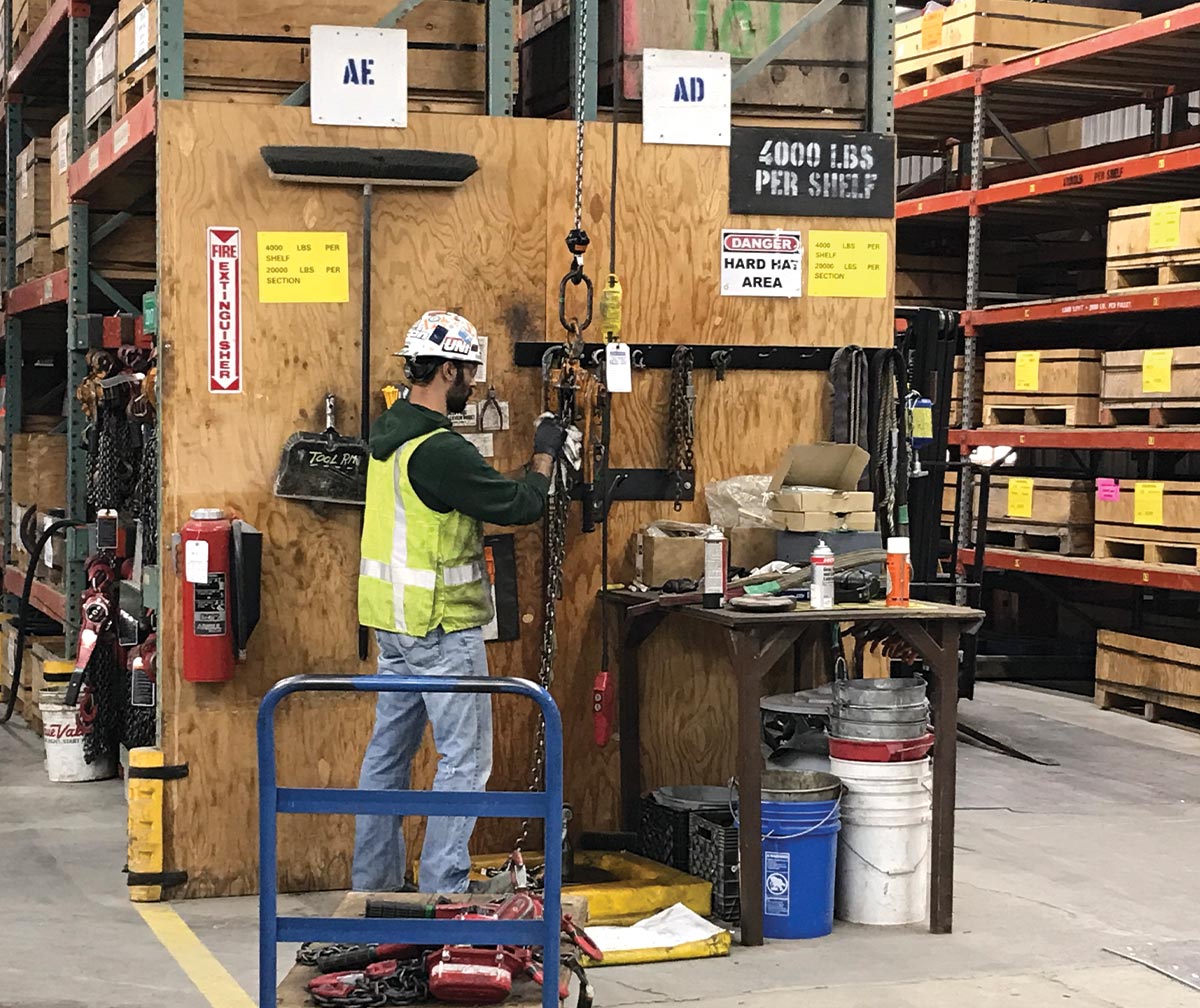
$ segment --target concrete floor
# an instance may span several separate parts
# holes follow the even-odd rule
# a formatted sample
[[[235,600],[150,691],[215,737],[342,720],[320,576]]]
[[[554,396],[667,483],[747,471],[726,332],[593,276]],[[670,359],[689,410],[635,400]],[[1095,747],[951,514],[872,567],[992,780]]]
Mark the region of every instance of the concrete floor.
[[[773,942],[758,950],[736,950],[729,959],[592,971],[600,1007],[689,1002],[704,1008],[782,1008],[802,1004],[807,1008],[941,1008],[1068,1005],[1079,1008],[1200,1008],[1200,992],[1102,951],[1106,945],[1196,938],[1200,873],[1194,853],[1200,830],[1200,735],[1095,709],[1084,699],[984,684],[975,702],[961,705],[964,719],[1062,764],[1048,768],[961,746],[955,930],[952,936],[930,936],[919,928],[879,929],[839,924],[829,938],[805,942]],[[0,859],[5,867],[0,907],[0,1008],[205,1008],[208,1004],[126,899],[123,882],[124,810],[120,784],[49,785],[42,772],[39,740],[22,728],[0,727]],[[246,992],[256,990],[256,904],[252,898],[183,902],[172,906]],[[331,895],[282,899],[285,912],[327,909]]]

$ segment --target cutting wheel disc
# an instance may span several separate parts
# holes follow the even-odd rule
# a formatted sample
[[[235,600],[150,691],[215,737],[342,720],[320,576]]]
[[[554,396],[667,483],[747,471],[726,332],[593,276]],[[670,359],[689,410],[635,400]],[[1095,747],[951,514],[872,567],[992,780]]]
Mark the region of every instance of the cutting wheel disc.
[[[748,611],[761,612],[784,612],[793,610],[795,606],[794,599],[770,596],[760,596],[746,595],[729,600],[728,605],[732,608]]]

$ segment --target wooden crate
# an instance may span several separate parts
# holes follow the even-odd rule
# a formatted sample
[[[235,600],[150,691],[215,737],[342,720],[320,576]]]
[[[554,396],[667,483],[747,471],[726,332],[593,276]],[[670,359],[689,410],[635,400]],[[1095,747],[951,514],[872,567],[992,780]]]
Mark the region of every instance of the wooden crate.
[[[1112,708],[1117,697],[1133,700],[1144,705],[1143,716],[1150,721],[1158,720],[1163,708],[1200,713],[1200,647],[1105,630],[1097,630],[1095,702],[1102,710]]]
[[[959,354],[954,357],[954,371],[952,375],[949,422],[952,427],[963,426],[963,380],[965,368],[965,355]],[[974,422],[978,422],[980,409],[978,404],[983,391],[984,370],[985,364],[983,355],[977,353],[975,363],[975,373],[973,387],[973,393],[976,404]]]
[[[1111,425],[1124,424],[1162,426],[1200,423],[1200,347],[1176,347],[1170,349],[1170,389],[1145,391],[1144,365],[1146,350],[1113,351],[1104,353],[1101,383],[1100,423]]]
[[[68,213],[69,206],[68,171],[70,159],[68,116],[64,116],[52,129],[50,140],[49,186],[50,192],[50,247],[52,251],[65,251],[69,242]]]
[[[895,25],[895,77],[897,89],[921,83],[967,68],[993,65],[1042,48],[1058,45],[1105,29],[1138,20],[1138,13],[1050,3],[1032,3],[1027,0],[960,0],[947,7],[930,3],[922,14]]]
[[[1141,524],[1135,521],[1136,484],[1149,481],[1124,480],[1118,484],[1116,499],[1104,499],[1097,495],[1095,506],[1095,546],[1093,554],[1096,558],[1171,565],[1192,568],[1200,567],[1200,483],[1162,480],[1162,521],[1154,524]]]
[[[50,228],[51,206],[50,183],[50,139],[38,138],[26,146],[17,156],[15,180],[16,206],[15,256],[19,281],[23,282],[53,272],[57,261],[51,249]]]
[[[115,10],[93,37],[87,48],[86,69],[85,121],[88,127],[94,127],[96,132],[103,133],[111,125],[115,111],[116,91],[116,63],[117,41],[116,35],[117,15]]]
[[[13,510],[9,524],[9,533],[13,547],[14,562],[24,569],[28,561],[28,555],[21,545],[17,530],[21,515],[31,506],[36,505],[41,514],[52,508],[64,508],[66,503],[66,435],[42,433],[18,433],[13,436],[12,459],[12,494]]]
[[[1112,209],[1109,213],[1106,250],[1106,289],[1112,291],[1135,287],[1167,285],[1200,281],[1200,198],[1161,204],[1148,204]]]
[[[1012,481],[1022,478],[1003,475],[994,475],[989,490],[987,534],[987,543],[997,547],[1031,551],[1086,556],[1092,553],[1095,488],[1090,481],[1043,478],[1033,478],[1029,517],[1013,514],[1013,496],[1010,492]]]
[[[1037,390],[1018,388],[1018,355],[1018,351],[998,351],[986,354],[983,388],[983,425],[1094,425],[1098,423],[1101,353],[1095,350],[1063,349],[1036,352]]]
[[[759,75],[734,94],[733,116],[770,117],[785,120],[814,120],[810,124],[857,130],[866,101],[865,42],[867,29],[866,6],[842,4],[800,37]],[[730,52],[735,73],[811,10],[816,1],[732,0],[601,0],[599,21],[603,27],[614,23],[613,3],[620,3],[624,44],[619,63],[622,99],[631,109],[642,99],[642,52],[647,48]],[[523,0],[520,33],[521,98],[523,114],[536,117],[553,116],[570,107],[569,76],[571,44],[568,0]],[[606,89],[614,73],[613,33],[601,27],[600,40],[600,86]]]
[[[12,0],[10,25],[11,29],[10,62],[22,52],[30,38],[49,10],[51,0]]]
[[[102,240],[92,245],[90,261],[93,268],[110,271],[117,270],[126,274],[141,271],[151,272],[156,268],[157,256],[156,248],[157,232],[154,212],[143,212],[134,215]],[[91,215],[90,226],[93,231],[105,225],[113,215],[100,213]]]
[[[387,0],[330,0],[304,6],[264,4],[250,0],[190,0],[184,9],[184,64],[186,97],[211,97],[215,99],[274,101],[310,80],[308,32],[311,24],[374,26],[395,6]],[[428,103],[445,111],[481,112],[486,73],[484,5],[473,0],[427,0],[391,26],[408,30],[408,83],[411,109],[420,110]],[[120,0],[117,13],[118,115],[123,115],[156,86],[157,0]]]

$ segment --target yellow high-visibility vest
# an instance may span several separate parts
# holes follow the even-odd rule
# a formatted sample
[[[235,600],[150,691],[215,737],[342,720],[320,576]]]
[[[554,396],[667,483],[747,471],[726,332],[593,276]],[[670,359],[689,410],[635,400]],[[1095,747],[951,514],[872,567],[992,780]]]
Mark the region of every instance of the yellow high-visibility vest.
[[[440,625],[448,633],[489,623],[494,612],[483,553],[482,523],[457,511],[439,512],[424,505],[409,480],[408,468],[413,452],[429,438],[449,432],[441,428],[404,443],[388,460],[369,460],[358,586],[358,618],[362,625],[421,638]]]

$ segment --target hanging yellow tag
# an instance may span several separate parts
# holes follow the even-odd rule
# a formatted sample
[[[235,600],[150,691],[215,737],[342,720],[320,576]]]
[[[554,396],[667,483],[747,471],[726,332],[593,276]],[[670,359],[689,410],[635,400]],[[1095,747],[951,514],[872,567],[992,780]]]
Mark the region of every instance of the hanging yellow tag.
[[[1140,481],[1135,483],[1134,490],[1134,524],[1145,526],[1163,526],[1163,498],[1164,486],[1163,482],[1148,482]]]
[[[922,14],[921,25],[921,51],[934,49],[941,45],[943,32],[944,8],[932,5]]]
[[[1142,391],[1167,393],[1171,392],[1171,377],[1173,358],[1173,347],[1144,350],[1142,360]]]
[[[1008,483],[1006,516],[1017,518],[1032,518],[1032,509],[1034,482],[1033,478],[1011,477]]]
[[[1152,205],[1150,214],[1148,246],[1152,250],[1176,248],[1180,242],[1181,201],[1173,201]]]
[[[621,284],[616,274],[609,274],[606,284],[601,293],[599,301],[599,312],[602,332],[607,342],[612,342],[619,338],[622,325],[622,299],[623,293]]]
[[[1039,391],[1039,371],[1040,355],[1038,351],[1018,351],[1016,355],[1015,372],[1015,385],[1016,391]]]

